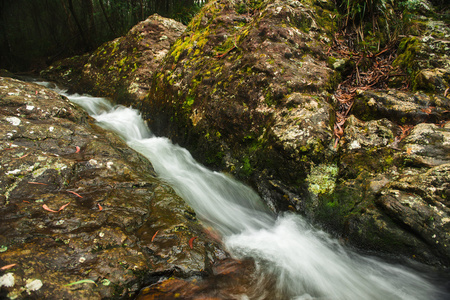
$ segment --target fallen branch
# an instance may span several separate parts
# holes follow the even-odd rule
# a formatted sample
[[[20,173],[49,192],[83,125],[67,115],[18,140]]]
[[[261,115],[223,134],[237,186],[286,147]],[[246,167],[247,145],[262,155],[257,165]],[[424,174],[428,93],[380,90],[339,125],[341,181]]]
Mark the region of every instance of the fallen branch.
[[[335,138],[334,148],[337,148],[338,144],[344,133],[344,124],[349,114],[355,98],[357,90],[365,90],[377,88],[386,88],[386,83],[390,76],[404,76],[404,74],[389,74],[393,69],[391,65],[395,57],[395,49],[394,44],[390,44],[380,51],[374,54],[369,51],[358,53],[350,50],[348,46],[344,44],[345,40],[340,40],[336,33],[333,43],[332,49],[347,59],[355,62],[355,69],[337,88],[334,94],[335,99],[339,102],[335,113],[336,119],[333,130]],[[361,64],[366,62],[367,58],[372,61],[371,67],[364,72],[360,72]]]

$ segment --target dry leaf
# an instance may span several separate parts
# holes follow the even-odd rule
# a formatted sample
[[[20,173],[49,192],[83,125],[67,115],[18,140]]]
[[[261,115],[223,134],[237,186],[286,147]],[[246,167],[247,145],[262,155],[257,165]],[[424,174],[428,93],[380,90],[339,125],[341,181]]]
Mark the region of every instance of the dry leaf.
[[[81,198],[84,198],[82,196],[77,193],[73,191],[66,191],[73,194]]]
[[[26,157],[31,153],[27,153],[29,154],[26,154],[18,158],[15,159],[21,159]]]
[[[42,207],[46,210],[52,212],[57,213],[58,211],[53,210],[49,208],[45,203]]]
[[[407,155],[411,155],[412,149],[413,148],[407,148]]]
[[[48,184],[37,182],[27,182],[30,184],[42,185],[46,185]]]
[[[17,265],[18,264],[9,264],[11,265],[6,265],[0,268],[1,271],[9,269]]]
[[[67,207],[70,203],[70,202],[60,207],[58,211],[53,210],[51,209],[45,204],[42,206],[45,210],[56,213],[60,212],[62,210]]]
[[[189,241],[189,245],[192,250],[193,248],[193,241],[198,237],[196,236],[194,237],[192,237]]]
[[[60,211],[67,207],[70,203],[70,202],[60,207],[61,208],[57,211]]]
[[[159,231],[160,230],[156,231],[156,232],[153,236],[151,240],[152,243],[158,233]]]

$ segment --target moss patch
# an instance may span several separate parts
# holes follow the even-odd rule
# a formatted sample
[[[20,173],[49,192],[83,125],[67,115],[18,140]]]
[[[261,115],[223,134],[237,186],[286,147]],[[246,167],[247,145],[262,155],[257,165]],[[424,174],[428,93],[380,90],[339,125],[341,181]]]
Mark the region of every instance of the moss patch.
[[[311,167],[311,171],[306,180],[308,184],[309,191],[317,195],[324,194],[333,194],[336,184],[336,180],[339,169],[337,165],[325,164],[321,164],[319,165],[314,165]]]

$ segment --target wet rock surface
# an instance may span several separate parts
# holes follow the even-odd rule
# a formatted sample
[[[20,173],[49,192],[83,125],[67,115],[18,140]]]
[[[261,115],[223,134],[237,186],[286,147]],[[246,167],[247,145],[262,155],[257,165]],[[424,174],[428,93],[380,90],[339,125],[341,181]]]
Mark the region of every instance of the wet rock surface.
[[[360,90],[345,126],[345,134],[334,149],[333,128],[335,104],[331,95],[349,67],[337,54],[331,64],[327,54],[334,34],[337,30],[333,1],[234,1],[216,0],[209,2],[193,20],[170,49],[154,74],[146,98],[136,104],[143,112],[155,133],[168,136],[189,149],[197,159],[210,166],[223,169],[251,183],[274,210],[293,210],[301,213],[360,248],[404,256],[442,267],[448,267],[450,262],[448,224],[449,105],[448,53],[449,33],[445,21],[419,15],[410,25],[409,34],[401,40],[394,65],[404,69],[411,83],[411,91],[397,90],[398,84],[389,82],[390,90]],[[426,11],[434,9],[428,4]]]
[[[257,282],[257,278],[248,273],[248,270],[253,270],[254,266],[251,261],[246,261],[238,262],[234,260],[226,260],[217,267],[213,267],[212,271],[215,276],[203,280],[199,279],[192,279],[168,278],[158,283],[148,287],[142,290],[136,299],[140,300],[163,299],[174,299],[178,298],[185,299],[238,299],[242,297],[246,297],[252,292],[249,288]],[[261,294],[255,294],[256,298]]]
[[[347,233],[348,238],[368,248],[394,253],[396,252],[409,253],[410,257],[435,264],[449,265],[448,243],[448,187],[449,183],[447,172],[449,160],[449,125],[422,123],[415,125],[399,125],[385,118],[363,122],[352,115],[347,121],[346,136],[342,142],[339,179],[344,182],[335,189],[335,194],[322,204],[331,224],[338,227],[342,226],[342,231]]]
[[[156,282],[162,278],[201,278],[213,273],[211,268],[229,257],[219,244],[205,233],[194,212],[164,183],[158,180],[149,161],[128,147],[116,136],[98,127],[90,117],[66,98],[42,86],[0,76],[0,252],[0,267],[15,265],[0,271],[1,298],[22,299],[110,299],[135,297],[142,287]]]

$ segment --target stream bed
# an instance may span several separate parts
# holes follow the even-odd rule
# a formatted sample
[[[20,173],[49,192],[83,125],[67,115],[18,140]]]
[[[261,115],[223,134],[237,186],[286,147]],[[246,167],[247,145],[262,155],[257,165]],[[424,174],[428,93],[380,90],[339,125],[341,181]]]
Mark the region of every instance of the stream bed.
[[[154,136],[148,128],[137,110],[121,106],[113,106],[108,100],[84,95],[65,95],[73,102],[83,107],[102,127],[115,132],[131,147],[149,159],[153,165],[159,177],[172,186],[175,190],[195,211],[198,217],[220,234],[229,252],[237,259],[252,258],[255,262],[259,280],[249,295],[240,295],[240,299],[340,299],[344,300],[377,299],[383,300],[392,299],[448,299],[435,282],[436,279],[418,269],[395,263],[388,263],[380,258],[364,256],[340,244],[338,240],[308,223],[302,216],[291,213],[276,215],[267,208],[257,193],[247,186],[222,173],[211,171],[195,161],[187,150],[174,144],[167,138]],[[270,291],[266,286],[267,282],[271,282]]]

